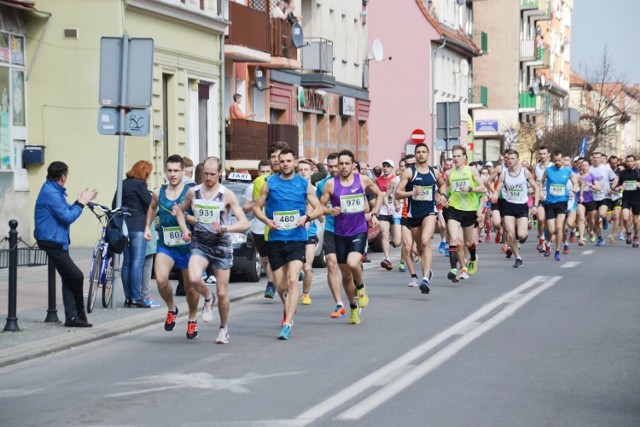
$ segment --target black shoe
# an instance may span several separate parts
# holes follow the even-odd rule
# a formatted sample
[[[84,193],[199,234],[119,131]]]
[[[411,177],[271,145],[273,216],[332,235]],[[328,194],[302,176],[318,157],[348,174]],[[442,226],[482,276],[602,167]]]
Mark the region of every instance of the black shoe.
[[[82,320],[78,318],[71,318],[73,319],[66,320],[64,324],[65,327],[92,327],[93,325],[84,320]]]
[[[141,299],[141,300],[132,301],[131,306],[131,307],[140,308],[148,308],[152,307],[150,305],[146,303],[146,301]]]
[[[126,296],[124,303],[124,307],[129,308],[135,307],[134,306],[132,302],[131,298],[127,297]]]
[[[522,267],[523,263],[522,259],[519,259],[517,257],[513,266],[514,268],[518,268]]]

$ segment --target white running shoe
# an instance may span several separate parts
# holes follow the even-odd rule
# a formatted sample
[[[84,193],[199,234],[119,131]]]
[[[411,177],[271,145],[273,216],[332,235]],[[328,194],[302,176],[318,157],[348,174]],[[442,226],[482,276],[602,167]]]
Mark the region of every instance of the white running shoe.
[[[220,329],[219,327],[219,332],[216,340],[216,344],[228,344],[229,340],[229,336],[228,331],[226,327],[221,327]]]
[[[414,277],[413,276],[408,284],[409,287],[418,287],[419,284],[418,283],[417,278]]]
[[[205,298],[205,300],[202,312],[202,320],[205,322],[209,322],[213,321],[214,317],[213,307],[215,302],[215,295],[211,294],[211,298],[208,302]]]

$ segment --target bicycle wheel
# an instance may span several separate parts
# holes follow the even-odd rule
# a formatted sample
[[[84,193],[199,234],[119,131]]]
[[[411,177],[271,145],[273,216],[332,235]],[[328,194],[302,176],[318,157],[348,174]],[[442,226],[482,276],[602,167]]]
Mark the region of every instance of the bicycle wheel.
[[[93,260],[92,269],[90,273],[90,280],[88,293],[86,307],[88,313],[91,313],[93,310],[96,298],[98,288],[100,280],[100,274],[102,266],[103,258],[103,253],[101,248],[96,251],[95,256]]]
[[[107,269],[105,281],[102,286],[102,304],[104,308],[108,308],[111,303],[112,296],[113,270],[111,263],[112,263],[112,258],[107,261]]]

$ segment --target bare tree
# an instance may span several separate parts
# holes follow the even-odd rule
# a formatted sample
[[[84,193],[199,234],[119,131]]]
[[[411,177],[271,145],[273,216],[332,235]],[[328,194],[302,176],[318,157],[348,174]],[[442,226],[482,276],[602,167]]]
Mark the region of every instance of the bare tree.
[[[550,129],[546,130],[542,137],[537,140],[534,149],[544,146],[548,147],[550,152],[560,150],[563,154],[568,155],[573,157],[579,153],[581,140],[585,137],[593,137],[591,129],[583,124],[564,124],[566,125],[557,126]],[[595,144],[590,144],[587,155],[596,150]]]

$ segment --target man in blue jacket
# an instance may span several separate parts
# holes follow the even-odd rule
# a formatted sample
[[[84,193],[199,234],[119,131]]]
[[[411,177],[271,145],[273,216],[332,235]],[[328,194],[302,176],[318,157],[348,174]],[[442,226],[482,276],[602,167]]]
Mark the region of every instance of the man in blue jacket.
[[[68,251],[70,240],[69,233],[71,224],[79,218],[85,205],[97,196],[97,191],[86,188],[79,194],[78,199],[71,205],[66,200],[66,191],[64,187],[68,177],[68,167],[64,162],[54,161],[49,166],[47,170],[47,179],[41,189],[35,204],[35,228],[34,235],[39,247],[46,252],[62,279],[62,288],[63,302],[65,309],[65,327],[89,327],[93,326],[88,321],[84,307],[83,290],[84,277],[82,272],[72,260]]]

